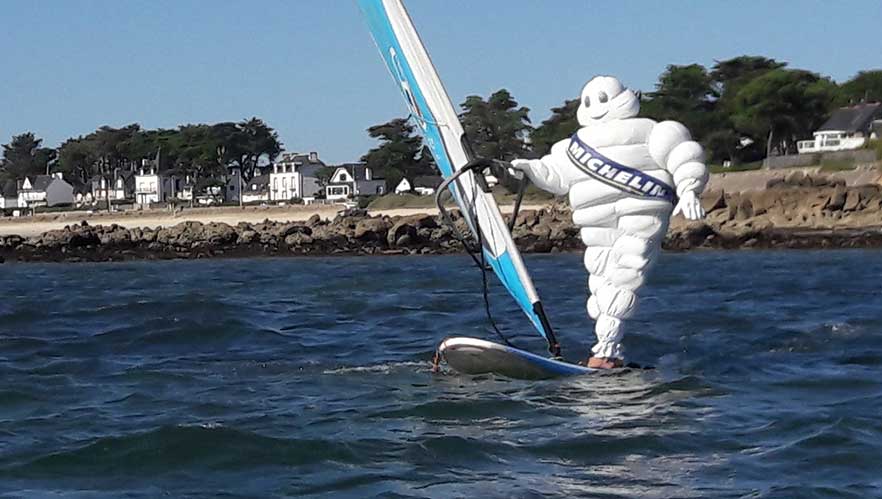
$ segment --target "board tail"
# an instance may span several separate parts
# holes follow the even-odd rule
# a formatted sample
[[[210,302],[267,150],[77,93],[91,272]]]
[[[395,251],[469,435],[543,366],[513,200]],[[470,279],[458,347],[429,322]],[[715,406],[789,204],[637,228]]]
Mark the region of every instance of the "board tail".
[[[462,127],[455,110],[401,0],[357,0],[367,21],[374,40],[388,69],[403,95],[412,116],[415,120],[443,176],[449,178],[474,160]],[[476,241],[480,242],[487,262],[537,330],[548,341],[550,351],[557,356],[559,347],[538,295],[492,194],[481,176],[472,171],[462,172],[451,186],[451,191]]]

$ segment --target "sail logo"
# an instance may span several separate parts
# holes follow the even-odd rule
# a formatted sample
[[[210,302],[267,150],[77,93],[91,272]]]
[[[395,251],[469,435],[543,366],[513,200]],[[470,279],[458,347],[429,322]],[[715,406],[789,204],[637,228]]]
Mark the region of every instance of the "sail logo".
[[[676,198],[675,191],[664,182],[641,171],[618,163],[604,156],[589,146],[574,133],[567,150],[567,154],[572,163],[582,171],[593,178],[618,189],[640,196],[661,199],[674,202]]]
[[[417,102],[408,80],[405,76],[405,73],[399,57],[394,47],[389,47],[390,58],[395,72],[395,76],[404,95],[411,114],[415,116],[420,127],[425,131],[428,127],[427,123]]]

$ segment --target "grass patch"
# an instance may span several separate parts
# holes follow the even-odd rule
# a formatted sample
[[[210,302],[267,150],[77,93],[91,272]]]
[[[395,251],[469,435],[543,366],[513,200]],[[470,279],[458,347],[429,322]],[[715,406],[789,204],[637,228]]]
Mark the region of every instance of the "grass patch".
[[[377,198],[368,203],[367,210],[385,210],[405,208],[436,208],[435,195],[422,196],[410,194],[388,194]],[[555,196],[539,189],[530,183],[525,190],[522,204],[531,204],[547,203],[554,200]],[[509,205],[514,203],[517,194],[507,192],[503,187],[497,185],[494,189],[494,197],[499,205]],[[447,201],[444,206],[455,206],[454,201]]]
[[[824,160],[822,161],[820,170],[824,172],[830,172],[845,171],[854,170],[856,167],[855,161],[852,159],[840,159],[838,160]]]
[[[370,210],[384,210],[404,208],[431,208],[435,207],[435,200],[434,195],[426,196],[421,196],[410,194],[389,194],[378,197],[369,203],[367,207]]]
[[[866,147],[870,149],[874,149],[876,154],[876,160],[882,160],[882,139],[874,139],[876,140],[871,140],[867,143]]]
[[[64,204],[50,207],[46,206],[39,206],[34,208],[34,214],[57,213],[74,211],[78,210],[71,204]],[[21,209],[26,210],[26,207]]]
[[[726,173],[759,170],[761,169],[763,164],[762,161],[743,163],[726,167],[719,164],[713,164],[707,166],[710,173]]]

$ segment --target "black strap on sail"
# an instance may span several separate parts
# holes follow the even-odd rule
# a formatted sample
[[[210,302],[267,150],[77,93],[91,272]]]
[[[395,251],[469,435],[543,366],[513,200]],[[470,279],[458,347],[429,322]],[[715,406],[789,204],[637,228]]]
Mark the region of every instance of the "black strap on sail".
[[[436,193],[435,199],[437,207],[442,218],[482,272],[483,294],[486,314],[495,332],[503,341],[507,345],[518,349],[498,328],[492,316],[490,307],[487,277],[486,273],[489,269],[485,259],[483,234],[480,227],[477,215],[474,211],[462,216],[470,216],[474,224],[477,238],[477,248],[473,239],[467,238],[459,232],[444,204],[443,195],[465,172],[482,172],[486,169],[506,171],[506,164],[500,161],[484,159],[472,160],[441,183]],[[555,357],[560,357],[561,349],[540,302],[534,304],[534,311],[539,319],[545,331],[549,352]],[[526,178],[521,179],[513,213],[509,225],[509,231],[512,231],[519,211],[525,188]],[[482,191],[487,193],[492,192],[483,175],[475,174],[474,182]],[[457,187],[461,189],[461,184],[457,183]],[[475,191],[473,198],[477,195]]]

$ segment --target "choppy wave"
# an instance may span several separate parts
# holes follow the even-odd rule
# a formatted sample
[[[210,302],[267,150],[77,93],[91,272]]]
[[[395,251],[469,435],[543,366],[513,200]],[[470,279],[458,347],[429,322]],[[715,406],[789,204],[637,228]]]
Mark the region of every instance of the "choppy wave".
[[[4,266],[0,278],[5,294],[0,313],[0,495],[78,497],[232,496],[487,497],[882,497],[878,470],[882,457],[882,291],[882,254],[870,251],[705,253],[665,256],[650,281],[626,341],[631,359],[657,368],[605,376],[531,382],[430,372],[429,361],[437,341],[451,333],[491,338],[483,311],[479,276],[462,257],[215,260],[211,261]],[[584,274],[578,255],[532,256],[527,261],[569,356],[582,358],[591,342],[590,326],[584,316]],[[499,287],[493,289],[494,318],[519,343],[541,352],[543,346]]]

